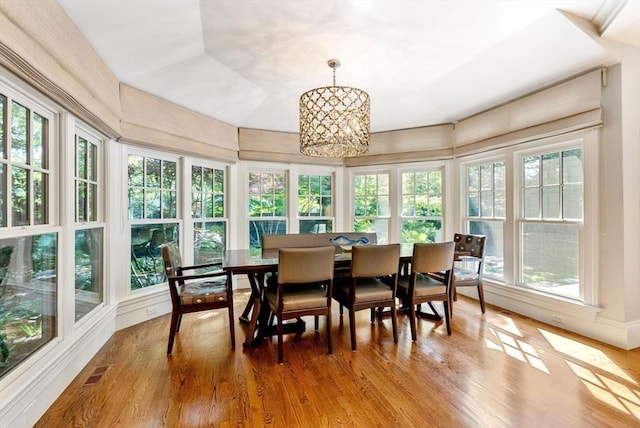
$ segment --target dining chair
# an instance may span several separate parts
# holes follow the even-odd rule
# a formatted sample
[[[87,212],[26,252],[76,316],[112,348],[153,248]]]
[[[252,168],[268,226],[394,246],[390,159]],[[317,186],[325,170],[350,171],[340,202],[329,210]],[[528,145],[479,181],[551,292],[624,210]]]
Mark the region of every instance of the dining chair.
[[[277,286],[268,286],[265,291],[265,298],[271,310],[277,319],[278,353],[278,363],[283,364],[283,326],[285,320],[311,315],[315,316],[315,329],[318,330],[318,317],[322,315],[326,316],[326,333],[328,354],[332,354],[331,327],[331,296],[333,284],[333,271],[335,250],[333,246],[325,246],[321,247],[297,248],[279,248],[278,253],[278,265]]]
[[[190,275],[184,275],[184,271],[193,271],[203,269],[219,268],[222,263],[213,263],[190,266],[183,266],[179,248],[175,241],[162,245],[162,254],[172,302],[172,311],[167,354],[171,354],[175,336],[179,331],[183,314],[224,308],[228,310],[229,324],[232,348],[235,348],[235,336],[233,306],[233,292],[231,274],[218,269],[202,273],[197,273]]]
[[[453,300],[457,301],[457,294],[456,289],[459,287],[467,287],[472,286],[477,288],[479,301],[482,313],[485,313],[485,304],[483,288],[483,272],[485,252],[486,236],[482,235],[465,234],[455,233],[454,235],[455,251],[462,254],[457,260],[454,270],[454,275],[452,279],[452,290]]]
[[[340,303],[340,315],[343,316],[343,306],[349,310],[349,319],[352,351],[356,349],[355,312],[364,309],[371,309],[371,323],[375,320],[374,311],[378,308],[390,307],[394,343],[398,343],[397,328],[396,299],[401,244],[387,244],[385,245],[353,246],[352,250],[351,278],[335,282],[333,298]]]
[[[414,243],[410,275],[406,277],[401,277],[398,282],[398,297],[403,302],[403,307],[409,310],[412,340],[416,342],[417,334],[416,305],[438,301],[443,302],[447,334],[451,335],[450,319],[451,275],[453,267],[455,246],[454,241],[438,243]],[[433,273],[442,274],[444,281],[428,276]]]

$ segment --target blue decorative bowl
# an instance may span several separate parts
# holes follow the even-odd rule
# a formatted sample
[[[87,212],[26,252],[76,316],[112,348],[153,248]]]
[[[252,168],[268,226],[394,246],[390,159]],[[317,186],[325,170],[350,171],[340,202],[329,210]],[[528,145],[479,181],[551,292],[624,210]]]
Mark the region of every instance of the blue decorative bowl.
[[[366,245],[370,243],[369,239],[366,237],[361,237],[357,239],[352,239],[344,235],[340,235],[336,237],[329,240],[332,244],[340,246],[342,250],[347,252],[351,250],[353,246]]]

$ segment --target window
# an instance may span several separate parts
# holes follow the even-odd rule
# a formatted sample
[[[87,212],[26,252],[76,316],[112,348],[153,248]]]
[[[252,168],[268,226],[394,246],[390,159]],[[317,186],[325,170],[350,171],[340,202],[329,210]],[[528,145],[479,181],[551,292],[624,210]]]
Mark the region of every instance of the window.
[[[161,244],[179,240],[179,225],[177,219],[177,161],[134,154],[130,154],[128,158],[128,178],[129,218],[131,222],[131,289],[137,289],[165,282],[164,268],[161,254]]]
[[[389,238],[390,204],[390,198],[389,173],[381,173],[379,174],[357,174],[354,178],[354,208],[353,227],[355,232],[377,232],[378,243],[382,244],[388,242]]]
[[[264,234],[283,234],[287,232],[286,213],[287,198],[286,187],[286,174],[283,172],[249,172],[248,208],[249,218],[249,247],[252,254],[257,255],[261,253],[261,239]]]
[[[542,290],[548,293],[576,299],[580,299],[580,231],[582,222],[583,202],[583,157],[581,148],[570,148],[565,150],[523,155],[521,159],[520,166],[521,174],[519,234],[521,267],[518,281],[523,286]]]
[[[10,371],[57,335],[58,234],[51,223],[50,177],[52,172],[49,168],[51,146],[53,112],[13,94],[11,90],[0,85],[0,227],[4,235],[0,242],[0,378]]]
[[[100,187],[101,177],[99,170],[101,143],[98,139],[81,130],[77,130],[74,143],[75,162],[74,175],[75,199],[75,249],[74,253],[75,269],[75,317],[76,321],[80,319],[103,302],[103,289],[104,267],[103,261],[104,231],[104,224],[99,222],[102,217],[98,215],[101,208],[99,202],[101,191]]]
[[[505,163],[500,161],[468,166],[466,170],[466,189],[467,203],[465,220],[470,234],[486,235],[484,272],[486,276],[504,280],[503,232],[506,213],[506,202]]]
[[[192,201],[191,212],[194,228],[194,261],[196,265],[210,263],[212,259],[221,257],[222,253],[226,248],[227,237],[227,219],[225,213],[225,170],[216,168],[193,165],[191,174]]]
[[[433,171],[403,172],[401,176],[402,186],[401,192],[402,196],[401,223],[401,243],[428,242],[442,242],[442,171]]]
[[[319,233],[332,232],[333,228],[333,218],[332,175],[298,175],[298,206],[299,228],[300,233]]]

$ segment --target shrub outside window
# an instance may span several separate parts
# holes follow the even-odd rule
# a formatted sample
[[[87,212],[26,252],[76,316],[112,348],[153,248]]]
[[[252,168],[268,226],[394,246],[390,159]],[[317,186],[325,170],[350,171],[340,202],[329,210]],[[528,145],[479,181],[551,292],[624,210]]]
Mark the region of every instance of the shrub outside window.
[[[177,220],[177,161],[134,154],[130,154],[128,158],[128,178],[129,218],[131,222],[131,289],[135,290],[164,282],[166,278],[161,253],[161,246],[168,242],[179,240],[179,224]]]
[[[287,234],[287,218],[286,207],[287,203],[286,172],[249,172],[248,202],[249,224],[249,247],[252,255],[259,255],[262,250],[261,237],[266,234]]]
[[[402,197],[401,219],[402,223],[401,238],[401,243],[432,242],[442,242],[442,171],[432,171],[403,172],[401,176],[402,186]]]

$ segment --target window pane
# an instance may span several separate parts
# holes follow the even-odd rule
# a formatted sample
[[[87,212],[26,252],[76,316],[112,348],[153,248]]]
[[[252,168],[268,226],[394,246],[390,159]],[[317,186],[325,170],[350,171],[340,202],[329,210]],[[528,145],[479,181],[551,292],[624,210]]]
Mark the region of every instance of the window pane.
[[[523,285],[541,289],[546,292],[576,299],[580,298],[579,291],[579,226],[575,224],[539,224],[523,223],[521,227],[521,244],[522,264],[521,281]]]
[[[524,170],[524,184],[526,187],[533,186],[539,186],[540,182],[539,177],[539,156],[534,156],[532,157],[528,157],[523,160]]]
[[[262,250],[262,236],[268,234],[283,234],[287,233],[286,228],[286,222],[283,220],[251,220],[249,223],[249,242],[251,255],[260,255]]]
[[[216,259],[220,259],[226,247],[226,222],[221,221],[219,222],[198,222],[194,223],[194,260],[196,265],[210,263],[214,262]]]
[[[355,219],[353,224],[355,232],[373,232],[377,233],[377,244],[386,244],[388,241],[388,235],[389,223],[387,219]]]
[[[505,189],[505,165],[502,161],[494,164],[494,189]]]
[[[5,165],[0,163],[0,227],[6,227],[7,225],[6,206],[7,208],[7,187],[5,169]]]
[[[575,219],[577,220],[582,219],[583,203],[582,205],[583,195],[583,188],[581,184],[571,184],[563,186],[563,202],[562,200],[563,208],[563,219]]]
[[[546,219],[555,219],[560,218],[560,202],[559,187],[555,186],[551,187],[544,187],[540,190],[542,190],[543,203],[542,207],[543,207],[542,217]]]
[[[504,190],[495,190],[494,211],[494,217],[499,218],[506,218],[506,198]]]
[[[144,217],[150,219],[157,219],[161,218],[160,205],[160,196],[161,192],[158,190],[153,190],[149,189],[145,191],[145,213]]]
[[[128,176],[129,186],[135,186],[140,187],[144,186],[144,170],[143,166],[144,158],[141,156],[136,156],[130,155],[128,159]]]
[[[86,159],[87,149],[87,141],[81,137],[77,137],[76,152],[76,176],[80,178],[86,179],[87,177]]]
[[[534,188],[530,188],[524,189],[524,218],[540,218],[540,208],[539,187]]]
[[[366,176],[359,175],[354,177],[354,194],[357,196],[364,196],[365,194]]]
[[[202,193],[198,192],[194,192],[192,195],[192,217],[196,218],[200,218],[203,216],[202,213]]]
[[[46,119],[35,113],[33,115],[33,123],[32,140],[33,166],[40,168],[44,168],[48,165],[45,165],[46,157],[44,156],[46,148],[46,140],[45,136],[46,128]]]
[[[402,198],[402,216],[416,216],[414,195],[404,195]]]
[[[29,173],[26,169],[17,167],[14,166],[12,170],[12,181],[11,185],[12,199],[12,225],[14,226],[29,225]]]
[[[213,212],[214,217],[223,217],[225,216],[224,209],[224,194],[217,194],[213,196],[214,206],[214,214]]]
[[[97,229],[76,230],[75,235],[75,317],[76,321],[80,319],[103,301],[103,228],[95,228]]]
[[[478,217],[480,214],[480,210],[479,193],[477,192],[469,192],[468,195],[468,216],[471,217]]]
[[[442,222],[439,220],[402,220],[402,232],[401,243],[407,243],[442,242]]]
[[[575,150],[565,151],[562,153],[563,171],[563,183],[567,184],[570,183],[583,183],[582,149],[575,149]]]
[[[176,218],[177,214],[177,208],[176,191],[162,191],[162,218]]]
[[[498,221],[469,221],[469,233],[473,234],[486,235],[485,248],[485,258],[483,271],[486,276],[498,279],[504,279],[503,235],[503,223]]]
[[[56,336],[57,269],[57,235],[53,233],[0,240],[0,335],[2,354],[0,369],[0,378],[6,374]]]
[[[144,216],[144,191],[141,189],[129,189],[129,219],[142,219]]]
[[[473,167],[469,167],[467,171],[468,171],[467,177],[468,181],[467,187],[470,192],[480,191],[480,167],[475,166]]]
[[[178,243],[179,233],[179,227],[177,223],[170,223],[168,224],[144,224],[131,226],[131,289],[133,290],[161,283],[166,280],[161,252],[161,246],[166,243],[174,241]]]
[[[158,159],[151,159],[147,158],[145,162],[146,166],[145,186],[148,187],[159,188],[161,185],[161,167],[162,161]]]
[[[11,161],[25,164],[28,163],[28,155],[27,138],[28,134],[27,130],[28,124],[28,110],[24,107],[14,101],[12,105],[11,132]]]
[[[560,183],[560,158],[559,153],[550,153],[542,155],[542,159],[543,177],[542,185],[546,186],[551,185],[556,185]]]
[[[493,164],[487,164],[480,167],[480,190],[491,190],[493,187]]]
[[[48,176],[40,172],[33,172],[34,180],[34,224],[38,225],[47,223],[47,211],[48,203],[47,192]]]
[[[191,184],[193,193],[194,192],[201,192],[202,190],[202,168],[197,166],[192,166],[192,174],[191,179],[192,183]]]
[[[97,184],[92,183],[87,186],[87,211],[88,209],[87,217],[88,221],[98,221],[97,210]]]
[[[214,170],[210,168],[203,168],[203,191],[211,193],[215,191],[214,180]]]
[[[6,96],[0,95],[0,158],[5,159],[6,157],[6,129],[7,123],[6,119],[7,105],[7,101]]]
[[[480,217],[493,217],[493,193],[490,191],[485,191],[481,193],[481,208]]]
[[[378,196],[378,213],[376,213],[380,216],[389,216],[390,214],[390,206],[389,197],[387,196]]]
[[[97,181],[97,155],[98,157],[97,150],[97,145],[90,143],[88,144],[87,163],[87,178],[92,181]]]
[[[332,226],[332,220],[328,219],[317,219],[313,220],[300,220],[299,225],[299,229],[300,233],[328,233],[333,231]]]
[[[215,179],[214,186],[214,191],[219,194],[223,194],[224,192],[224,171],[222,170],[215,170],[215,174],[214,175]]]

